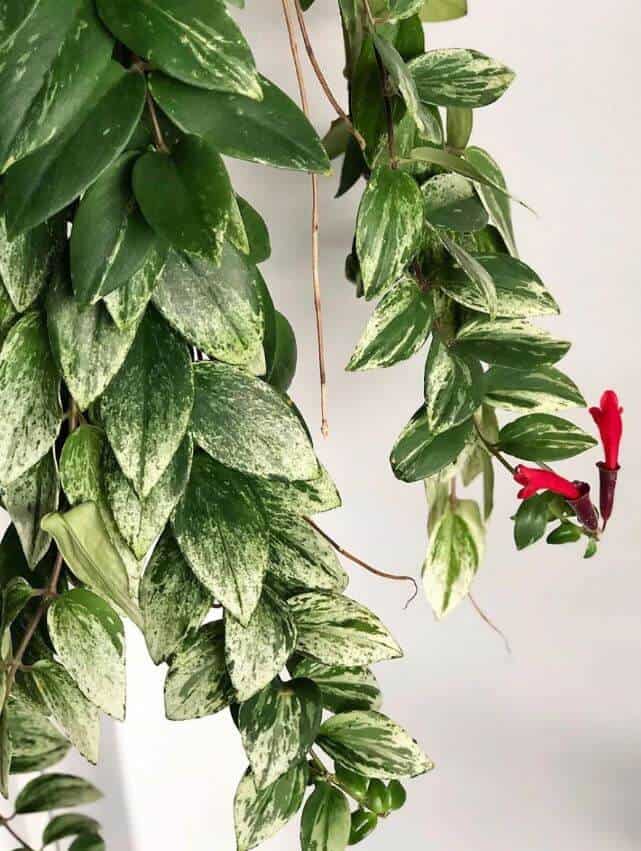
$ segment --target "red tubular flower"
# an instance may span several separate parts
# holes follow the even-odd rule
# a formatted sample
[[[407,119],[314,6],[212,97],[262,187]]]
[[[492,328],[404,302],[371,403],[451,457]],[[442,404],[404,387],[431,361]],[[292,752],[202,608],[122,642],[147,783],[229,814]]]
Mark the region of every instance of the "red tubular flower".
[[[519,499],[528,499],[540,490],[549,490],[562,496],[569,500],[578,500],[582,495],[582,489],[576,484],[549,470],[518,465],[515,471],[514,478],[516,482],[524,486],[517,494]]]
[[[599,430],[605,454],[605,460],[604,465],[606,469],[614,471],[619,469],[618,455],[622,433],[622,417],[623,409],[619,404],[617,394],[611,390],[607,390],[602,394],[599,407],[590,407],[590,412]]]

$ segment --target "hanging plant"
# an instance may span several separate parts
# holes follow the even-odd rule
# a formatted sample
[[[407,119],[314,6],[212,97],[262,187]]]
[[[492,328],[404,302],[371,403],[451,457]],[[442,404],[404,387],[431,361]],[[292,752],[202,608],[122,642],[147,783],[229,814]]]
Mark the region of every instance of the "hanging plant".
[[[551,517],[561,521],[550,542],[587,536],[590,552],[601,534],[587,484],[568,482],[541,465],[588,449],[595,440],[550,412],[584,402],[574,383],[552,366],[569,348],[529,323],[532,316],[557,312],[553,298],[533,271],[517,258],[505,180],[488,153],[468,146],[473,109],[492,103],[508,88],[513,73],[474,50],[424,51],[422,21],[455,18],[467,10],[459,0],[339,0],[347,51],[348,113],[331,93],[313,51],[302,12],[312,3],[282,0],[303,108],[257,71],[251,50],[222,0],[8,0],[0,5],[0,160],[2,216],[0,220],[0,494],[11,523],[0,545],[0,792],[9,798],[11,775],[44,771],[24,786],[0,824],[25,849],[18,818],[95,802],[101,792],[82,778],[51,771],[73,746],[91,763],[98,761],[100,715],[126,717],[125,618],[143,632],[153,665],[167,665],[164,696],[167,719],[180,722],[228,710],[249,760],[233,804],[238,851],[258,847],[301,811],[302,851],[337,851],[362,840],[406,800],[402,780],[427,772],[433,765],[409,733],[381,712],[381,693],[370,666],[403,653],[378,616],[345,594],[348,581],[337,552],[379,575],[408,580],[373,568],[329,538],[311,516],[340,507],[340,497],[288,392],[297,365],[293,328],[274,305],[258,266],[270,256],[269,230],[258,212],[235,192],[222,156],[312,174],[312,263],[321,373],[322,432],[328,425],[318,266],[318,176],[330,172],[330,156],[345,153],[340,192],[366,179],[348,271],[360,296],[382,298],[349,364],[352,370],[391,365],[418,351],[431,334],[423,404],[391,452],[394,471],[404,481],[425,480],[431,503],[431,542],[424,577],[430,601],[441,615],[466,595],[480,561],[492,497],[492,459],[497,457],[523,486],[515,531],[519,547],[541,538]],[[611,392],[593,412],[607,449],[600,471],[603,524],[612,512],[621,426],[618,402]],[[340,115],[323,145],[310,122],[296,30],[298,26],[317,77]],[[104,849],[100,825],[88,816],[65,812],[50,819],[38,848],[71,838],[74,851]],[[485,476],[485,509],[458,497],[453,482]],[[497,433],[495,408],[529,412]],[[538,464],[513,468],[503,452]]]

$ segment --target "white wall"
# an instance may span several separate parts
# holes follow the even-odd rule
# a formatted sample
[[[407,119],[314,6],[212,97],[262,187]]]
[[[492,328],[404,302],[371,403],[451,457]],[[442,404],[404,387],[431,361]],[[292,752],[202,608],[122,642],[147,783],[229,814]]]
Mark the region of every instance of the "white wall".
[[[486,561],[476,583],[475,596],[508,635],[514,652],[508,658],[502,643],[465,604],[443,624],[436,624],[422,598],[404,612],[406,588],[352,570],[351,593],[381,614],[406,650],[406,659],[378,667],[389,713],[409,727],[437,763],[437,771],[411,784],[407,809],[384,824],[365,847],[375,849],[428,847],[437,851],[613,851],[631,851],[641,844],[641,819],[638,796],[641,749],[639,512],[638,383],[640,285],[639,206],[641,191],[638,47],[641,17],[636,1],[514,3],[509,0],[475,0],[467,20],[435,27],[428,37],[433,46],[472,46],[507,62],[520,76],[501,103],[478,114],[474,139],[502,162],[514,192],[530,201],[541,217],[515,212],[520,253],[549,284],[564,310],[553,329],[576,342],[563,367],[594,401],[606,386],[617,388],[625,406],[627,430],[617,512],[599,557],[584,563],[578,550],[540,546],[517,556],[508,517],[515,509],[515,486],[499,472],[497,502]],[[371,308],[356,300],[341,271],[350,242],[359,189],[334,202],[336,175],[322,186],[322,269],[330,387],[330,440],[317,439],[319,451],[341,487],[345,508],[322,520],[341,543],[386,569],[417,573],[425,547],[423,488],[396,483],[386,461],[392,442],[421,399],[422,356],[388,371],[350,375],[342,370]],[[104,785],[125,793],[129,814],[107,813],[111,851],[233,850],[232,796],[245,762],[239,741],[228,715],[180,725],[163,720],[162,674],[151,666],[139,636],[131,633],[129,649],[129,720],[116,732],[122,774],[114,775],[114,739],[108,738]],[[271,226],[274,255],[264,270],[276,301],[297,328],[301,363],[292,394],[314,427],[318,424],[317,375],[309,267],[309,182],[307,177],[234,163],[236,187],[262,211]],[[296,92],[278,0],[250,0],[240,16],[262,71],[294,96]],[[307,18],[318,53],[336,91],[341,91],[341,41],[334,1],[318,0]],[[309,77],[317,126],[322,131],[333,116]],[[265,847],[273,851],[298,848],[295,823]],[[565,464],[566,472],[584,475],[596,452]],[[133,827],[130,847],[121,834],[126,817]],[[588,414],[579,412],[577,422],[591,428]]]

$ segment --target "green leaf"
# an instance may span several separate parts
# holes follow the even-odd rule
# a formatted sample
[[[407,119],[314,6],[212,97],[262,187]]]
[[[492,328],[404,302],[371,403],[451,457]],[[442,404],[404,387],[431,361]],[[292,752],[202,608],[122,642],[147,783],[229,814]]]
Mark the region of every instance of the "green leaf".
[[[485,150],[474,146],[465,149],[464,157],[480,173],[493,184],[501,187],[503,191],[498,191],[491,186],[483,183],[478,183],[478,192],[492,220],[505,242],[511,255],[517,258],[518,252],[515,241],[512,221],[510,200],[507,194],[507,186],[505,178],[499,166]]]
[[[9,737],[8,728],[8,712],[5,707],[0,717],[0,793],[7,800],[9,796],[9,776],[12,758],[11,742]]]
[[[357,709],[378,709],[382,702],[382,696],[375,676],[368,668],[362,667],[329,666],[310,658],[299,658],[291,667],[292,676],[310,679],[320,688],[324,707],[335,714]]]
[[[108,438],[120,466],[141,497],[147,497],[166,470],[183,439],[188,425],[193,403],[193,382],[190,353],[184,343],[155,311],[148,311],[140,324],[133,344],[121,369],[101,399],[100,412]]]
[[[177,144],[171,154],[158,151],[148,152],[138,159],[133,170],[133,185],[136,198],[145,218],[159,235],[178,250],[191,252],[216,264],[220,261],[234,198],[229,176],[221,156],[211,143],[192,135],[187,135]]]
[[[10,241],[7,236],[4,217],[0,215],[0,278],[16,311],[23,312],[29,308],[49,281],[55,261],[62,251],[64,240],[64,224],[61,218],[46,223]]]
[[[227,613],[225,620],[225,653],[228,672],[239,702],[247,700],[257,693],[281,672],[294,649],[296,642],[296,629],[289,610],[275,595],[265,589],[246,626]]]
[[[72,775],[60,774],[45,774],[30,781],[21,791],[16,799],[15,806],[16,812],[20,814],[39,812],[76,806],[97,801],[102,797],[102,793],[86,780]]]
[[[326,664],[350,667],[358,667],[380,661],[402,657],[402,650],[390,633],[375,614],[357,602],[343,595],[330,592],[313,591],[290,598],[288,602],[298,633],[297,650]]]
[[[69,847],[69,851],[105,851],[106,847],[104,840],[99,835],[93,834],[82,834],[75,839]]]
[[[6,337],[8,332],[16,321],[19,315],[15,308],[5,287],[0,277],[0,349]]]
[[[0,106],[3,116],[0,132],[0,172],[4,172],[8,166],[56,138],[85,105],[95,84],[96,77],[102,73],[110,60],[114,42],[100,25],[91,0],[74,0],[62,4],[56,0],[41,0],[28,8],[14,1],[2,5],[2,42],[0,46]],[[6,32],[8,15],[15,15],[15,25]]]
[[[480,405],[484,395],[484,376],[478,361],[461,359],[438,339],[434,338],[432,342],[426,363],[424,385],[426,418],[428,427],[433,434],[437,435],[463,423],[471,417]]]
[[[236,198],[249,243],[249,248],[248,259],[251,264],[258,264],[264,262],[270,258],[271,254],[271,246],[269,233],[265,221],[257,211],[247,200],[237,194]]]
[[[249,363],[262,346],[263,322],[259,299],[260,272],[232,246],[225,243],[219,265],[185,254],[171,253],[154,293],[154,304],[179,333],[203,352],[220,361],[241,365]]]
[[[127,543],[131,548],[137,559],[143,559],[162,531],[173,510],[184,491],[189,479],[193,449],[191,437],[187,435],[159,480],[146,497],[140,499],[129,481],[122,472],[112,453],[108,455],[105,465],[105,489],[109,503],[119,530]]]
[[[533,544],[542,538],[545,533],[549,518],[550,496],[549,492],[544,492],[533,496],[521,502],[514,518],[514,538],[517,549],[521,550]]]
[[[446,112],[447,134],[446,139],[447,147],[462,151],[466,149],[473,131],[473,125],[474,115],[473,110],[467,108],[449,107]]]
[[[492,282],[496,291],[496,315],[503,318],[526,318],[545,315],[554,315],[559,313],[558,305],[538,276],[532,269],[518,259],[502,254],[474,255],[475,262],[480,265]],[[446,267],[439,271],[438,278],[439,285],[448,296],[472,310],[484,312],[488,312],[483,293],[479,291],[465,268]]]
[[[126,72],[118,63],[112,62],[102,75],[92,94],[90,103],[54,141],[12,166],[6,174],[5,195],[7,231],[11,237],[35,227],[63,209],[87,189],[124,149],[142,113],[145,94],[145,84],[140,74]]]
[[[580,528],[574,524],[569,522],[562,522],[559,526],[550,532],[546,539],[546,544],[557,545],[561,545],[569,543],[574,543],[582,538],[582,532]]]
[[[429,334],[433,318],[433,309],[431,301],[420,289],[416,281],[410,277],[404,277],[385,295],[370,318],[346,368],[351,371],[391,366],[412,356],[423,346]]]
[[[59,490],[58,473],[54,453],[50,451],[33,467],[28,470],[10,484],[1,489],[4,506],[14,524],[20,538],[25,557],[30,568],[34,569],[48,551],[51,538],[39,528],[42,517],[58,509]]]
[[[130,49],[170,75],[193,86],[237,93],[251,98],[260,99],[261,91],[251,51],[239,29],[220,0],[193,0],[187,4],[178,0],[97,0],[98,12],[110,31]]]
[[[313,479],[319,475],[318,463],[307,433],[296,414],[282,396],[265,383],[232,366],[211,362],[202,362],[194,366],[196,392],[191,427],[196,442],[213,458],[226,466],[254,476],[295,481]]]
[[[275,680],[252,698],[241,705],[239,713],[239,728],[244,747],[250,763],[256,785],[261,788],[271,784],[303,758],[314,742],[321,724],[322,712],[320,691],[312,681],[303,679],[294,679],[287,682]]]
[[[468,297],[474,300],[477,305],[481,305],[480,309],[489,314],[491,321],[497,316],[498,304],[498,295],[495,281],[492,275],[478,259],[470,254],[461,246],[447,235],[439,233],[438,237],[460,269],[459,278],[463,283],[463,288],[473,295]],[[455,268],[454,275],[459,271]]]
[[[47,296],[47,322],[52,351],[57,364],[74,399],[81,410],[86,410],[92,402],[99,398],[121,367],[134,340],[136,332],[136,325],[121,330],[115,325],[102,304],[81,307],[72,293],[66,271],[59,269]]]
[[[344,851],[349,841],[351,828],[351,820],[349,804],[347,798],[341,790],[325,782],[319,782],[304,806],[301,822],[301,845],[302,851]]]
[[[514,79],[514,72],[502,64],[477,51],[468,49],[449,48],[428,51],[411,62],[409,66],[420,97],[422,101],[440,106],[476,108],[491,104],[503,95]]]
[[[400,276],[419,248],[423,227],[423,202],[420,189],[413,178],[402,171],[385,166],[379,166],[372,173],[359,207],[356,234],[356,246],[366,299],[370,299],[388,289]]]
[[[124,330],[132,326],[136,326],[143,315],[164,269],[167,257],[167,249],[154,244],[140,270],[124,284],[104,298],[104,303],[112,318],[119,329]]]
[[[366,777],[384,779],[395,779],[408,776],[416,776],[432,769],[433,764],[403,728],[385,716],[373,710],[348,712],[333,716],[323,723],[317,742],[336,762]]]
[[[165,684],[165,709],[167,718],[176,721],[200,718],[217,713],[228,705],[232,697],[233,692],[225,664],[224,635],[221,621],[209,622],[186,638],[172,657]]]
[[[486,318],[479,318],[466,322],[458,332],[455,345],[457,351],[464,355],[473,356],[487,363],[523,369],[529,369],[554,363],[562,358],[570,348],[570,342],[555,339],[545,330],[537,327],[522,319],[500,319],[492,321]]]
[[[447,21],[459,18],[465,16],[468,10],[467,4],[467,0],[425,0],[421,13],[421,20],[428,22],[436,22]]]
[[[266,365],[265,380],[272,386],[284,394],[291,384],[295,375],[298,356],[297,344],[294,332],[287,318],[276,310],[274,314],[273,333],[268,341],[267,336],[263,343],[264,347]]]
[[[201,451],[194,455],[190,479],[185,492],[176,509],[173,524],[177,541],[184,555],[197,577],[218,601],[243,623],[247,624],[258,602],[268,559],[268,538],[265,523],[251,488],[237,473],[222,467]]]
[[[341,506],[342,502],[336,486],[325,468],[321,466],[319,477],[305,481],[283,481],[263,479],[259,478],[252,480],[252,485],[262,504],[269,514],[281,515],[285,514],[312,515],[332,510]]]
[[[86,502],[64,513],[50,514],[44,518],[41,527],[52,535],[68,566],[78,579],[100,594],[116,604],[136,625],[141,626],[141,615],[129,594],[129,578],[125,564],[110,538],[98,507],[92,502]]]
[[[521,459],[535,461],[554,461],[573,457],[597,445],[598,441],[573,423],[559,417],[548,414],[527,414],[503,427],[499,435],[499,445],[502,450]]]
[[[251,100],[237,95],[203,91],[177,82],[159,74],[151,74],[150,85],[154,98],[170,118],[183,132],[197,135],[211,143],[224,155],[283,168],[327,174],[330,170],[330,163],[325,150],[316,132],[300,109],[282,90],[265,78],[260,78],[263,95],[262,101]]]
[[[55,600],[47,612],[47,622],[51,638],[58,658],[77,683],[87,698],[106,713],[119,720],[125,720],[125,645],[123,624],[114,610],[101,598],[89,591],[78,588],[65,593]]]
[[[38,693],[44,701],[49,711],[77,749],[89,762],[96,764],[98,760],[100,732],[100,716],[98,708],[90,703],[64,668],[56,662],[41,659],[33,666],[31,674]]]
[[[447,614],[463,599],[468,595],[472,582],[483,558],[485,537],[485,530],[477,503],[470,500],[459,500],[454,506],[446,509],[431,533],[427,554],[422,570],[423,581],[425,592],[437,618],[441,618]]]
[[[308,771],[306,762],[302,762],[294,766],[271,785],[264,788],[258,788],[249,769],[240,782],[234,800],[234,815],[237,851],[247,851],[259,845],[280,831],[296,813],[302,805],[307,783]]]
[[[470,181],[460,175],[451,173],[443,173],[430,178],[422,187],[425,215],[430,224],[435,227],[465,233],[481,230],[488,224],[488,216]]]
[[[4,588],[2,594],[2,617],[1,624],[3,636],[23,610],[33,595],[33,590],[30,584],[23,578],[18,576],[10,580]]]
[[[522,370],[501,366],[493,366],[486,373],[486,404],[503,409],[520,412],[551,412],[574,407],[586,407],[586,402],[577,385],[568,377],[554,367],[543,366],[533,370]]]
[[[102,430],[94,426],[83,424],[68,436],[63,448],[60,460],[60,478],[63,489],[68,500],[71,505],[90,501],[98,503],[102,498],[103,489],[101,460],[105,439]]]
[[[390,461],[395,476],[402,481],[409,482],[419,481],[435,474],[456,460],[470,440],[473,430],[471,419],[453,428],[435,435],[431,430],[428,423],[426,410],[423,406],[406,426],[397,440],[392,450]]]
[[[41,771],[58,763],[69,751],[70,745],[47,718],[21,701],[12,699],[7,709],[8,731],[11,744],[11,773],[15,774]]]
[[[52,843],[68,837],[94,833],[100,829],[99,823],[94,819],[82,814],[63,814],[52,819],[45,828],[43,832],[43,847]]]
[[[345,589],[349,580],[330,544],[303,519],[292,515],[269,518],[270,540],[270,559],[268,569],[280,582],[293,591],[308,590],[326,590],[341,591]]]
[[[123,285],[139,271],[153,246],[155,235],[142,216],[134,200],[131,182],[133,167],[139,156],[137,151],[125,153],[94,183],[83,197],[75,217],[70,243],[71,276],[76,299],[83,305],[93,303]]]
[[[212,605],[212,597],[195,577],[172,535],[167,529],[156,546],[143,575],[140,587],[140,606],[144,621],[144,634],[150,655],[155,664],[160,664],[175,651],[184,637],[193,629],[197,629]]]
[[[60,399],[60,379],[52,358],[43,317],[35,311],[25,315],[11,328],[0,353],[0,406],[4,412],[0,426],[0,481],[7,483],[13,482],[38,462],[50,449],[57,437],[62,418]]]

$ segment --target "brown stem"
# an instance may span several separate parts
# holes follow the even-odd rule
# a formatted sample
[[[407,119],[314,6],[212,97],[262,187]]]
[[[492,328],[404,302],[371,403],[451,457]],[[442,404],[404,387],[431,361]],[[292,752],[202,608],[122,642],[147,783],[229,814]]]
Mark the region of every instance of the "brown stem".
[[[349,131],[355,139],[364,152],[366,148],[366,143],[363,137],[354,126],[351,120],[334,95],[321,69],[314,51],[306,24],[300,0],[294,0],[295,9],[300,29],[307,54],[310,62],[318,80],[328,100],[336,112],[346,124]]]
[[[373,574],[382,578],[398,581],[405,581],[414,584],[414,591],[405,604],[405,609],[415,599],[418,593],[418,585],[413,577],[406,575],[401,575],[385,572],[373,567],[369,564],[345,549],[333,539],[310,518],[306,516],[305,521],[316,531],[338,552],[346,558]]]
[[[0,816],[0,825],[2,825],[16,841],[20,843],[23,849],[26,849],[26,851],[35,851],[35,849],[30,845],[16,832],[13,829],[8,822],[7,818]]]
[[[321,295],[319,264],[319,211],[318,180],[317,175],[311,174],[312,190],[312,225],[311,230],[312,252],[312,274],[319,368],[321,403],[321,431],[324,437],[328,437],[329,431],[327,412],[327,387]],[[308,118],[310,117],[309,105],[292,15],[288,0],[282,0],[282,7],[288,34],[289,42],[297,79],[303,111]]]
[[[374,49],[375,56],[378,69],[386,119],[387,129],[388,150],[390,162],[390,167],[394,169],[398,168],[398,161],[395,151],[395,134],[391,103],[388,92],[388,75],[378,51]]]
[[[497,627],[494,623],[478,604],[471,594],[468,594],[468,599],[477,613],[486,624],[503,639],[507,651],[511,656],[511,646],[506,636],[501,629]]]
[[[153,98],[148,88],[146,88],[146,103],[153,129],[156,148],[163,153],[169,153],[169,149],[164,139],[158,116]]]

